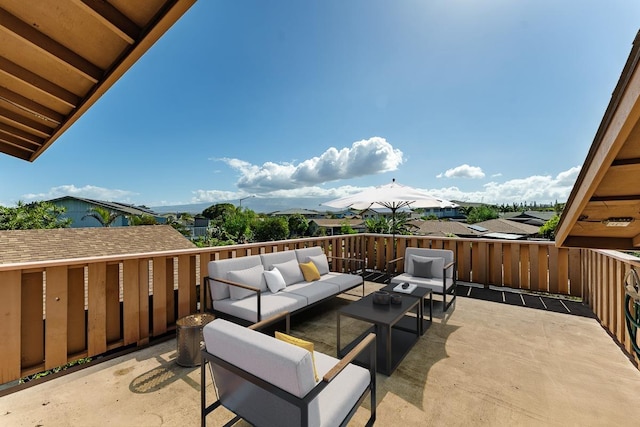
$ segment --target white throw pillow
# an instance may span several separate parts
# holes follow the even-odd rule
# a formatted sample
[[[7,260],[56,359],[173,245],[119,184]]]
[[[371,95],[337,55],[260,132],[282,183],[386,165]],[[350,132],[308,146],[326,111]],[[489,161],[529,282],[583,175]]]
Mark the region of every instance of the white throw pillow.
[[[227,280],[238,283],[258,288],[266,292],[267,288],[266,281],[263,275],[264,269],[263,265],[259,265],[246,269],[227,272]],[[247,290],[236,286],[229,286],[230,294],[230,299],[238,300],[243,299],[252,295],[257,295],[254,291]]]
[[[324,254],[319,254],[321,255],[309,256],[307,258],[307,262],[310,261],[314,263],[318,270],[320,274],[321,275],[328,274],[330,270],[329,269],[328,260],[326,255]]]
[[[297,283],[305,281],[297,260],[293,259],[283,263],[277,264],[273,264],[273,267],[278,269],[282,275],[284,279],[287,286]]]
[[[285,281],[281,273],[277,268],[273,268],[273,270],[269,271],[264,271],[263,275],[264,274],[268,288],[272,293],[276,293],[286,287]]]

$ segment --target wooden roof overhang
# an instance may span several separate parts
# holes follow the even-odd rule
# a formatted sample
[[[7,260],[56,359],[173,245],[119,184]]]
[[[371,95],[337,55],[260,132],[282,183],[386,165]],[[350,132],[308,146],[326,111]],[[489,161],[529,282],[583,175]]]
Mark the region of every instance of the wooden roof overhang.
[[[0,152],[32,162],[39,156],[114,84],[197,0],[0,0]]]
[[[556,246],[629,250],[637,250],[640,246],[640,72],[639,68],[640,54],[640,31],[633,42],[632,49],[579,175],[568,200],[556,231]]]

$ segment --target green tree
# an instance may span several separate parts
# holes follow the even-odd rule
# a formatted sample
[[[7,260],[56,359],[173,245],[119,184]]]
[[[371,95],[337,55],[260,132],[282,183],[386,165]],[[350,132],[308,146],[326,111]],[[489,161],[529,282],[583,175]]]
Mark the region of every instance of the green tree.
[[[309,222],[307,218],[300,214],[293,214],[288,217],[288,223],[289,233],[290,233],[289,237],[301,237],[307,235],[309,227]]]
[[[70,226],[72,222],[70,218],[60,218],[60,216],[66,212],[66,208],[54,204],[49,202],[41,201],[25,204],[20,200],[15,207],[4,207],[0,206],[0,230],[48,229],[59,228],[66,228]]]
[[[220,204],[215,204],[203,210],[202,215],[211,221],[216,225],[223,225],[227,218],[234,215],[237,210],[236,206],[230,203],[218,203]]]
[[[391,231],[391,225],[387,218],[381,216],[376,218],[369,218],[365,219],[364,223],[368,233],[389,234]]]
[[[144,214],[140,215],[133,215],[129,217],[128,217],[130,225],[132,226],[149,225],[157,225],[158,223],[155,217],[151,215],[147,214]]]
[[[86,218],[94,218],[100,223],[102,227],[109,227],[120,217],[124,214],[112,211],[100,206],[95,206],[88,209],[87,214],[82,217],[82,221]]]
[[[560,216],[556,214],[550,219],[542,226],[540,228],[539,232],[543,237],[551,239],[555,238],[556,229],[560,220]]]
[[[255,241],[273,241],[286,239],[289,235],[288,220],[283,217],[268,217],[254,223],[253,232]]]
[[[498,218],[498,213],[496,209],[490,206],[486,205],[482,205],[472,208],[467,217],[467,223],[472,224],[479,222],[485,221],[490,219],[494,219]]]
[[[351,227],[350,223],[346,220],[344,220],[341,224],[341,234],[357,234],[357,231]]]
[[[234,213],[229,214],[225,219],[222,225],[223,231],[237,243],[244,243],[253,239],[253,232],[252,227],[257,217],[256,213],[249,209],[234,209]]]

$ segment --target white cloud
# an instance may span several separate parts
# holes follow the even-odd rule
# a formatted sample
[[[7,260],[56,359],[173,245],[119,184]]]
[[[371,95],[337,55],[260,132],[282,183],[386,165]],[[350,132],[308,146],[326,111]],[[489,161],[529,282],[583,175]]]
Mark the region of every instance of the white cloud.
[[[494,178],[501,177],[502,175],[502,173],[495,173],[497,174],[492,174],[491,177]]]
[[[281,190],[292,190],[337,180],[354,178],[396,170],[403,162],[403,153],[394,147],[383,138],[379,137],[373,137],[366,140],[354,142],[351,147],[339,149],[331,147],[319,156],[301,162],[297,164],[283,162],[281,163],[267,162],[260,166],[249,163],[243,160],[232,158],[216,159],[224,162],[241,174],[237,182],[238,188],[251,193],[266,192]]]
[[[436,178],[442,178],[443,176],[447,178],[461,178],[480,179],[485,177],[485,174],[480,167],[475,166],[471,166],[467,164],[464,164],[448,170],[443,173],[438,174]]]
[[[491,182],[484,185],[483,190],[468,192],[463,191],[456,187],[443,188],[431,192],[447,199],[454,199],[464,201],[479,202],[495,204],[506,204],[526,202],[550,203],[567,200],[581,168],[578,166],[559,173],[554,177],[550,175],[536,175],[524,178],[514,179],[502,183]]]
[[[131,203],[131,197],[139,194],[137,193],[124,190],[103,188],[98,186],[86,185],[82,187],[77,187],[74,185],[53,186],[47,193],[30,193],[22,196],[25,201],[42,200],[47,200],[67,196],[86,198],[108,201],[116,201],[126,203]]]

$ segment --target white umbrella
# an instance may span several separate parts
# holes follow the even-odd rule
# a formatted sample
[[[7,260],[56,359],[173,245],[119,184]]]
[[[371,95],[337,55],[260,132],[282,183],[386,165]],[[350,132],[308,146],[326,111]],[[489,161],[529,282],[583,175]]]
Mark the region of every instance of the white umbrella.
[[[365,190],[355,194],[332,200],[322,203],[322,205],[337,208],[351,208],[359,210],[382,208],[390,209],[392,214],[393,228],[393,241],[395,242],[395,214],[397,210],[405,207],[412,208],[453,208],[459,206],[450,201],[435,197],[415,188],[399,184],[393,178],[392,183]],[[394,245],[394,259],[395,257],[395,244]]]

